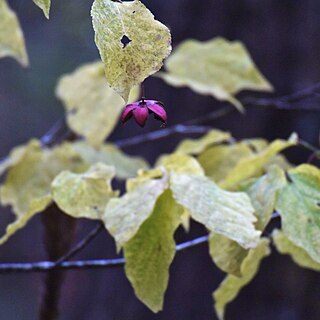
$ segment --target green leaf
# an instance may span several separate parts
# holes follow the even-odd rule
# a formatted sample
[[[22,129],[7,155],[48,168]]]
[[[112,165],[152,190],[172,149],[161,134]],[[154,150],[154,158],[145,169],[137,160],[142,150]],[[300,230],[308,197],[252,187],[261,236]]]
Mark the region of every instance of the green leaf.
[[[67,145],[61,145],[51,150],[47,149],[42,149],[39,141],[35,140],[31,140],[26,146],[19,147],[13,150],[7,160],[7,166],[8,172],[4,183],[0,189],[1,205],[11,205],[17,220],[8,226],[6,233],[0,241],[1,245],[16,231],[21,228],[37,213],[45,209],[51,202],[51,182],[58,173],[65,169],[83,170],[84,166],[82,159]]]
[[[67,122],[71,129],[78,134],[84,136],[89,143],[96,146],[102,144],[105,139],[112,132],[118,121],[121,111],[124,106],[122,99],[110,88],[109,88],[105,78],[103,64],[99,62],[85,64],[77,69],[73,73],[62,76],[59,81],[56,90],[57,97],[63,101],[67,114]],[[137,101],[139,94],[139,88],[135,87],[131,92],[130,97],[130,102]]]
[[[200,154],[202,152],[209,147],[218,144],[225,142],[231,139],[231,137],[230,133],[221,131],[219,130],[212,130],[205,135],[198,139],[186,139],[181,142],[177,147],[175,151],[175,152],[196,155]]]
[[[43,12],[46,18],[49,19],[49,14],[50,10],[51,0],[33,0],[33,1]]]
[[[144,221],[136,235],[124,246],[124,254],[126,261],[125,270],[126,274],[132,285],[138,298],[154,312],[162,310],[164,298],[164,294],[168,286],[169,274],[169,268],[173,260],[175,253],[175,242],[173,236],[175,231],[180,223],[180,216],[183,210],[175,201],[172,196],[172,192],[167,189],[158,199],[152,213],[147,220]]]
[[[29,63],[28,56],[26,50],[24,38],[23,33],[21,29],[19,21],[14,11],[12,11],[5,0],[0,0],[0,58],[10,56],[14,58],[19,61],[21,65],[26,67]]]
[[[215,301],[215,309],[220,320],[224,319],[225,308],[227,304],[234,300],[239,293],[241,289],[249,283],[253,279],[257,272],[261,263],[262,259],[270,254],[269,243],[269,239],[261,239],[257,247],[250,250],[248,256],[244,260],[241,266],[242,277],[237,277],[232,275],[228,275],[225,279],[220,285],[218,289],[213,293],[213,297]]]
[[[92,165],[98,162],[104,163],[104,164],[115,167],[116,171],[116,178],[124,179],[136,176],[137,171],[141,169],[148,169],[148,164],[143,158],[134,156],[130,156],[124,153],[119,149],[115,146],[111,144],[103,144],[96,148],[82,141],[73,143],[69,145],[89,164]]]
[[[202,168],[197,160],[191,156],[186,155],[184,154],[175,153],[168,155],[164,155],[159,158],[156,163],[156,167],[158,167],[162,166],[169,172],[182,173],[193,174],[203,176],[204,172]]]
[[[276,206],[277,211],[281,214],[282,227],[284,234],[296,245],[303,248],[316,262],[320,262],[320,240],[319,236],[320,230],[320,169],[310,165],[301,165],[293,169],[292,169],[287,172],[288,181],[286,186],[280,190]]]
[[[170,186],[177,202],[188,209],[193,219],[203,224],[212,232],[224,235],[229,238],[237,242],[245,248],[250,248],[255,247],[258,242],[261,233],[255,229],[253,224],[256,220],[253,214],[253,210],[249,198],[246,193],[233,192],[229,192],[221,189],[213,182],[209,178],[193,175],[171,173]]]
[[[249,251],[243,248],[236,242],[222,235],[214,233],[211,233],[209,240],[209,251],[212,258],[215,264],[223,271],[230,274],[237,276],[241,276],[241,265],[243,261],[246,257],[248,255]]]
[[[256,224],[257,229],[262,230],[266,227],[270,220],[276,204],[277,193],[285,186],[286,182],[285,176],[283,170],[276,166],[272,166],[269,170],[267,174],[258,179],[248,188],[247,192],[250,197],[253,206],[255,210],[255,215],[258,220]]]
[[[164,59],[171,53],[171,37],[169,29],[154,18],[151,12],[138,0],[125,2],[108,0],[95,0],[93,4],[91,13],[93,20],[93,25],[95,32],[95,41],[105,66],[105,72],[108,83],[126,102],[130,91],[132,87],[140,84],[146,78],[160,69]],[[130,43],[125,43],[126,39]]]
[[[205,42],[201,42],[194,40],[187,40],[174,50],[173,54],[168,59],[165,65],[167,72],[156,74],[161,78],[171,85],[178,87],[186,86],[200,94],[211,95],[217,99],[223,101],[228,101],[240,110],[243,110],[243,105],[233,96],[238,92],[245,89],[263,91],[272,91],[272,87],[259,71],[252,60],[244,45],[240,42],[231,42],[222,38],[216,38]]]
[[[107,203],[113,197],[117,196],[117,192],[112,191],[111,180],[115,173],[114,167],[107,166],[101,163],[97,163],[95,166],[90,167],[88,171],[79,174],[68,171],[61,172],[52,182],[52,193],[53,199],[62,211],[73,217],[78,218],[101,219]]]
[[[120,198],[118,199],[112,199],[108,202],[103,218],[104,223],[107,229],[115,239],[118,249],[119,249],[126,243],[135,236],[143,222],[149,217],[154,209],[155,204],[158,198],[168,186],[168,177],[166,173],[161,179],[150,179],[141,184],[129,191]]]
[[[320,263],[319,263],[312,259],[306,251],[302,248],[296,245],[291,241],[288,238],[281,230],[274,230],[272,234],[273,241],[278,251],[282,254],[286,254],[290,255],[294,262],[298,264],[301,267],[309,269],[316,271],[320,271]]]

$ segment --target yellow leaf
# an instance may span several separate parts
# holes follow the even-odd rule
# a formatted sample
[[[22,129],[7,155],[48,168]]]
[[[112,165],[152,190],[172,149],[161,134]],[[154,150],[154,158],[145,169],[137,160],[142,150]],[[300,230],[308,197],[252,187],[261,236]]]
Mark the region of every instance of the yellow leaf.
[[[115,146],[111,144],[103,144],[96,148],[82,141],[81,141],[70,144],[70,145],[90,166],[98,162],[104,163],[104,164],[115,167],[116,171],[116,178],[124,179],[136,176],[137,171],[143,169],[148,169],[148,163],[144,159],[140,157],[132,156],[127,155]]]
[[[206,176],[210,177],[213,180],[218,183],[224,179],[228,174],[237,164],[241,159],[244,159],[252,155],[253,153],[248,144],[241,142],[236,144],[226,145],[220,145],[211,147],[207,149],[199,155],[198,160],[205,172]]]
[[[173,153],[173,154],[161,156],[157,161],[155,167],[159,167],[163,166],[169,173],[172,171],[178,173],[182,173],[193,174],[203,176],[204,172],[202,168],[196,159],[191,156],[184,154],[177,153]]]
[[[221,131],[219,130],[212,130],[205,135],[198,139],[186,139],[181,142],[177,147],[175,151],[175,152],[180,153],[190,154],[194,155],[198,155],[209,147],[218,144],[225,142],[231,139],[231,137],[230,133]]]
[[[67,114],[67,122],[71,129],[78,134],[84,136],[89,143],[96,146],[102,144],[105,139],[112,132],[118,121],[121,111],[124,106],[122,99],[110,88],[109,88],[104,75],[104,68],[102,62],[96,62],[83,65],[70,74],[62,76],[59,81],[56,90],[57,97],[63,101]],[[137,100],[139,95],[139,88],[137,87],[132,90],[130,97],[131,102]]]
[[[52,193],[53,199],[62,211],[73,217],[78,218],[101,219],[106,205],[111,198],[117,196],[117,192],[112,191],[111,180],[115,173],[114,167],[107,166],[101,163],[98,163],[90,167],[88,171],[79,174],[68,171],[63,171],[52,181]]]
[[[263,91],[272,91],[272,87],[259,71],[252,60],[244,45],[240,42],[232,42],[222,38],[216,38],[205,42],[201,42],[194,40],[187,40],[174,50],[173,54],[168,59],[165,65],[167,72],[158,74],[159,77],[163,79],[169,84],[178,87],[186,86],[198,93],[212,96],[219,100],[228,101],[240,110],[243,110],[243,105],[233,96],[238,92],[245,89]]]
[[[258,220],[256,223],[256,228],[263,231],[269,222],[273,213],[275,209],[276,201],[278,192],[286,185],[286,181],[284,171],[277,166],[273,166],[268,170],[267,174],[259,178],[253,183],[249,187],[246,191],[250,197],[253,206],[255,210],[255,215]]]
[[[43,12],[46,18],[49,19],[49,14],[50,10],[51,0],[33,0],[33,1]]]
[[[33,215],[45,209],[51,202],[51,182],[58,173],[65,169],[81,170],[86,166],[81,159],[66,143],[53,149],[49,149],[41,148],[40,142],[36,140],[31,140],[27,145],[18,147],[13,150],[6,162],[6,168],[8,171],[6,178],[0,189],[0,197],[2,205],[11,205],[17,220],[8,227],[6,233],[1,240],[1,244],[5,241],[16,231],[24,226]]]
[[[316,262],[320,263],[320,240],[319,236],[320,230],[320,169],[314,166],[305,164],[292,169],[287,172],[287,176],[288,180],[286,185],[279,191],[279,195],[276,204],[276,210],[280,213],[282,225],[282,229],[285,235],[296,245],[303,248],[310,256]]]
[[[95,41],[105,66],[105,72],[107,80],[110,86],[127,102],[131,88],[139,84],[150,75],[156,72],[161,68],[163,61],[171,52],[171,37],[169,29],[154,18],[151,12],[138,0],[125,2],[108,0],[95,0],[93,4],[91,13],[93,20],[93,25],[95,32]]]
[[[244,260],[241,266],[241,271],[242,277],[237,277],[232,275],[228,275],[225,279],[220,285],[218,289],[213,293],[213,297],[215,301],[215,309],[217,313],[219,320],[223,320],[224,318],[225,308],[227,304],[234,300],[239,293],[242,288],[246,285],[253,279],[257,272],[261,263],[262,259],[270,254],[269,243],[269,239],[261,239],[257,247],[250,250],[248,255]]]
[[[175,242],[173,236],[175,231],[179,225],[182,208],[174,201],[171,190],[167,190],[158,198],[153,211],[149,217],[141,226],[137,233],[128,243],[124,245],[124,255],[126,260],[125,269],[126,274],[132,285],[138,298],[154,312],[162,310],[164,298],[164,294],[168,286],[169,274],[169,269],[175,254]]]
[[[254,229],[253,222],[257,221],[253,214],[254,210],[251,205],[249,198],[246,193],[234,192],[229,192],[219,188],[215,183],[205,177],[195,175],[183,174],[179,174],[172,172],[170,175],[170,187],[173,192],[175,200],[189,211],[192,218],[206,226],[211,231],[225,236],[235,241],[245,248],[251,248],[257,245],[261,232]]]
[[[214,233],[211,233],[209,240],[209,251],[212,258],[215,264],[223,271],[230,274],[237,276],[241,276],[241,266],[243,261],[246,257],[250,251],[243,248],[236,242],[222,235]]]
[[[103,221],[107,229],[115,239],[117,244],[117,248],[119,249],[127,242],[134,237],[142,224],[151,214],[158,198],[168,186],[168,176],[164,175],[161,179],[150,179],[139,185],[132,190],[128,192],[118,199],[111,199],[107,205],[103,217]]]
[[[0,0],[0,58],[10,56],[14,58],[19,61],[22,66],[28,66],[29,63],[27,54],[25,44],[23,33],[20,26],[19,21],[16,15],[7,4],[6,0]]]
[[[311,258],[309,254],[301,247],[298,246],[291,241],[289,239],[281,230],[274,230],[272,234],[272,238],[275,245],[278,251],[282,254],[289,254],[295,263],[304,268],[311,269],[311,270],[320,271],[320,264]]]

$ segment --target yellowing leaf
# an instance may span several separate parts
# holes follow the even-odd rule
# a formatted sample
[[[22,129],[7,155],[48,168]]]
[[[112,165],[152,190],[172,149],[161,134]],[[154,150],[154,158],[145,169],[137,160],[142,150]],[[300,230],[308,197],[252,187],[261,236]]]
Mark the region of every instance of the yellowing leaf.
[[[236,242],[222,235],[214,233],[211,233],[209,240],[209,251],[212,258],[216,265],[223,271],[230,274],[237,276],[241,276],[241,266],[243,261],[246,257],[248,255],[249,251],[243,248]]]
[[[236,143],[238,144],[224,145],[220,145],[211,147],[206,150],[199,155],[198,160],[204,170],[206,175],[218,183],[224,179],[228,174],[237,164],[240,160],[250,156],[253,152],[247,144],[243,143]]]
[[[100,145],[113,130],[117,123],[124,104],[122,100],[113,90],[109,88],[105,79],[103,64],[99,61],[81,66],[72,73],[61,77],[56,88],[56,94],[58,98],[62,100],[67,112],[67,118],[68,124],[73,131],[80,135],[84,136],[88,142],[94,145]],[[138,99],[139,92],[139,88],[137,87],[132,90],[130,97],[130,101],[134,101]]]
[[[280,189],[285,186],[286,182],[284,173],[278,166],[274,166],[269,169],[267,174],[258,179],[248,188],[247,192],[250,197],[253,206],[255,210],[255,215],[257,218],[256,226],[259,230],[263,230],[269,222],[275,207],[277,194]]]
[[[8,225],[6,229],[5,233],[0,239],[0,245],[1,245],[6,242],[9,238],[19,230],[23,228],[32,217],[36,214],[41,212],[48,207],[52,200],[51,195],[47,195],[42,197],[31,200],[29,204],[28,211],[22,214],[17,214],[16,216],[16,220]]]
[[[126,187],[127,191],[131,191],[135,188],[143,184],[147,181],[151,179],[160,179],[165,175],[168,173],[163,169],[165,168],[154,168],[156,169],[146,170],[142,169],[138,170],[137,175],[135,178],[127,179],[126,183]]]
[[[43,11],[46,18],[49,19],[49,14],[50,10],[51,0],[33,0],[34,3]]]
[[[234,96],[238,92],[245,89],[263,91],[272,91],[272,87],[258,70],[246,49],[241,42],[231,42],[222,38],[216,38],[205,42],[201,42],[194,40],[188,40],[183,42],[173,53],[166,62],[167,73],[159,73],[158,76],[165,80],[168,84],[179,87],[186,86],[198,93],[202,94],[211,95],[219,100],[228,101],[240,110],[244,109],[242,105]]]
[[[92,7],[93,26],[95,31],[95,41],[105,66],[105,72],[108,83],[126,102],[130,91],[132,87],[138,85],[146,78],[160,69],[164,59],[171,53],[171,37],[169,29],[154,18],[151,12],[138,0],[125,2],[108,0],[95,0]]]
[[[23,33],[20,26],[19,21],[15,13],[11,9],[8,5],[6,0],[0,0],[0,58],[10,56],[14,58],[19,61],[22,66],[27,66],[29,63],[27,54],[25,44]]]
[[[282,254],[289,254],[295,263],[304,268],[311,269],[311,270],[320,271],[320,263],[318,263],[312,259],[306,251],[302,248],[296,245],[291,241],[288,238],[282,231],[278,230],[274,230],[272,234],[272,237],[275,245],[278,251]]]
[[[253,224],[256,220],[253,214],[253,209],[247,194],[238,192],[229,192],[221,189],[212,181],[205,177],[193,175],[171,173],[170,186],[177,202],[188,209],[193,219],[203,224],[212,232],[224,235],[229,238],[239,243],[242,247],[247,248],[255,247],[258,242],[261,233],[255,229]]]
[[[225,308],[227,304],[234,300],[242,288],[248,284],[252,280],[256,274],[259,268],[262,259],[270,254],[269,244],[269,240],[265,239],[261,239],[257,247],[250,250],[248,256],[244,260],[241,266],[241,271],[242,277],[237,277],[232,275],[228,275],[225,279],[220,285],[218,289],[213,293],[213,297],[215,301],[215,309],[220,320],[224,319]]]
[[[52,193],[53,199],[62,211],[73,217],[78,218],[101,219],[106,206],[110,198],[114,197],[118,194],[112,190],[111,181],[115,173],[114,168],[101,163],[97,163],[84,173],[78,174],[67,171],[62,172],[52,181]]]
[[[260,151],[240,160],[233,169],[229,171],[227,175],[223,180],[219,182],[219,185],[224,188],[229,189],[234,187],[242,181],[249,178],[253,177],[263,171],[265,164],[277,154],[287,148],[296,145],[297,141],[297,136],[293,135],[287,140],[276,140],[268,145],[266,148]]]
[[[82,141],[70,144],[73,149],[89,164],[92,165],[98,162],[104,163],[104,164],[115,167],[116,171],[116,176],[121,179],[124,179],[136,176],[137,171],[141,169],[147,169],[148,165],[144,159],[140,157],[132,156],[127,155],[115,146],[111,144],[103,144],[96,148]]]
[[[181,142],[176,149],[175,152],[196,155],[200,154],[202,152],[210,146],[221,143],[227,141],[231,139],[231,137],[230,133],[221,131],[219,130],[212,130],[202,137],[198,139],[186,139]]]
[[[191,156],[185,155],[186,154],[173,153],[173,154],[161,156],[157,161],[156,166],[162,166],[169,172],[183,173],[192,174],[203,176],[204,174],[202,167],[200,165],[196,159]]]
[[[84,165],[80,157],[76,154],[66,145],[59,146],[51,150],[47,149],[42,149],[39,141],[35,140],[31,140],[26,146],[18,147],[12,151],[7,161],[8,173],[4,183],[0,189],[1,205],[11,205],[17,220],[8,226],[6,233],[0,241],[1,244],[9,238],[14,232],[23,227],[32,216],[42,210],[51,203],[51,183],[54,177],[60,172],[65,169],[81,170]]]
[[[141,226],[137,233],[124,247],[124,254],[126,261],[125,269],[126,274],[132,285],[138,298],[150,308],[154,313],[162,310],[164,295],[168,285],[169,275],[169,268],[175,254],[175,242],[173,236],[176,229],[180,223],[180,216],[183,208],[177,204],[173,198],[171,190],[166,190],[158,199],[152,213],[149,217]]]
[[[284,188],[280,190],[276,206],[277,211],[281,214],[282,227],[284,234],[296,245],[303,248],[310,256],[314,260],[320,263],[320,182],[320,169],[310,165],[301,165],[296,168],[289,170],[287,174],[289,180]]]
[[[115,239],[118,249],[134,237],[142,224],[151,214],[158,198],[168,186],[168,178],[166,174],[160,179],[151,179],[131,190],[118,199],[111,199],[107,205],[103,217],[103,221],[107,229]]]

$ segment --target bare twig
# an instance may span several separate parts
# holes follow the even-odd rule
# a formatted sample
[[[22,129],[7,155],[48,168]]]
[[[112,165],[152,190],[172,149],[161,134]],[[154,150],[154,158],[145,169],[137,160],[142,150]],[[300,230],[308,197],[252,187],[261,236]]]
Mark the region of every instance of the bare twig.
[[[67,270],[71,269],[75,270],[79,269],[102,268],[112,268],[122,266],[126,263],[124,258],[95,260],[65,261],[85,247],[100,231],[102,227],[102,224],[99,224],[82,240],[67,254],[55,262],[46,261],[31,263],[0,263],[0,273],[9,273],[32,272],[46,272],[58,269],[62,269]],[[187,249],[195,247],[208,241],[209,237],[208,234],[194,239],[176,245],[176,251],[179,252],[183,251]],[[273,212],[271,219],[279,218],[280,216],[278,212]]]
[[[104,224],[100,223],[93,229],[79,242],[66,254],[57,260],[55,262],[55,267],[57,267],[64,263],[63,262],[68,260],[75,256],[75,255],[87,246],[103,229],[103,225]]]
[[[125,139],[119,140],[114,143],[119,147],[125,147],[137,145],[143,143],[158,140],[170,136],[174,134],[182,134],[201,133],[205,133],[213,129],[207,126],[201,126],[185,125],[179,124],[168,128],[162,129],[148,133],[135,136]]]
[[[100,268],[110,268],[122,266],[126,263],[124,258],[117,258],[119,259],[95,260],[67,261],[65,261],[58,265],[54,262],[47,261],[31,263],[4,263],[0,264],[0,273],[33,272],[46,272],[58,269],[77,269]],[[207,242],[209,236],[203,236],[177,245],[176,248],[177,251],[182,251],[192,247],[198,246],[200,244]]]
[[[299,110],[320,111],[320,104],[318,103],[312,106],[308,105],[293,105],[296,103],[313,96],[317,97],[319,93],[320,89],[320,83],[316,83],[311,86],[301,90],[289,95],[280,97],[272,98],[262,98],[258,99],[254,98],[248,98],[241,100],[245,106],[252,106],[273,107],[278,109],[295,110]]]
[[[311,144],[306,141],[303,141],[305,140],[299,138],[298,144],[308,150],[312,152],[312,155],[310,155],[314,158],[320,159],[320,149],[319,149],[315,147]]]

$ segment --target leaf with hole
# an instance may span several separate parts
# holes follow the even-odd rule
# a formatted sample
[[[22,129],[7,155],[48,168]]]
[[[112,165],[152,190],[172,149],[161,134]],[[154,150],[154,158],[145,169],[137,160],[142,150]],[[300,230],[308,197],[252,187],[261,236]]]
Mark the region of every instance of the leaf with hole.
[[[105,67],[105,74],[110,87],[113,89],[127,102],[131,88],[141,83],[150,75],[156,72],[161,68],[163,61],[171,52],[171,37],[169,29],[164,25],[155,19],[151,12],[138,0],[125,2],[108,0],[95,0],[93,4],[91,13],[95,35],[95,41],[98,48]]]

